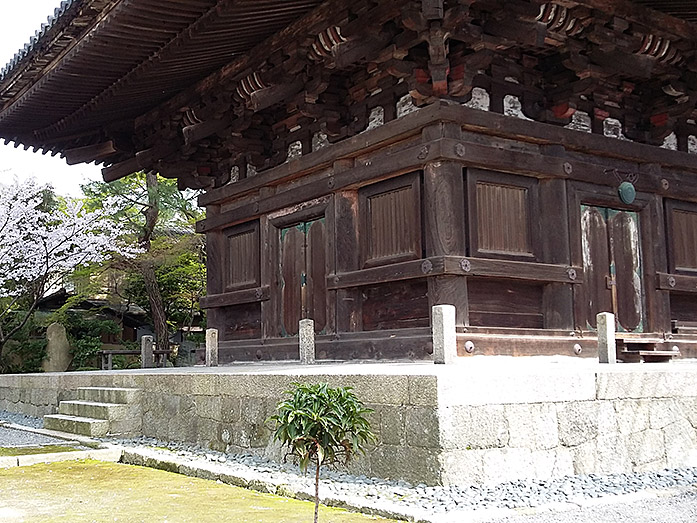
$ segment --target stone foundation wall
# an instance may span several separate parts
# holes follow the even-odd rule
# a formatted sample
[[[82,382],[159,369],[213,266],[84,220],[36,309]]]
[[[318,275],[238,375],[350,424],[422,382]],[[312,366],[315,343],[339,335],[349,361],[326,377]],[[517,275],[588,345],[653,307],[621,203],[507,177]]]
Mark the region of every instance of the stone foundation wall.
[[[187,442],[222,451],[256,454],[282,460],[282,450],[271,442],[266,420],[292,381],[320,382],[353,387],[360,398],[376,411],[370,416],[379,444],[350,468],[355,473],[427,483],[459,484],[477,482],[495,482],[525,478],[545,478],[575,474],[624,472],[697,465],[697,364],[640,364],[578,368],[546,366],[542,369],[469,365],[463,362],[453,366],[418,365],[418,373],[363,374],[353,373],[313,374],[309,371],[250,374],[168,371],[68,373],[0,377],[0,409],[38,416],[56,412],[58,401],[76,398],[75,390],[82,385],[142,388],[142,418],[144,435],[164,440]]]
[[[693,365],[634,365],[604,366],[585,372],[514,372],[472,376],[467,380],[461,376],[441,377],[439,381],[442,478],[443,483],[456,483],[465,477],[477,482],[496,482],[526,478],[545,478],[576,474],[629,472],[697,465],[697,372]]]

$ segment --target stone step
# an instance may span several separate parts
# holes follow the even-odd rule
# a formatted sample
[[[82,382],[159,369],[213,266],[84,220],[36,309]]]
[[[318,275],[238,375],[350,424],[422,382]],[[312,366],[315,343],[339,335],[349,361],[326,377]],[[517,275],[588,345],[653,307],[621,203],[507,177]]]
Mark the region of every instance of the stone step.
[[[107,435],[109,431],[109,421],[105,420],[60,414],[48,415],[44,416],[44,428],[57,431],[94,437],[102,437]]]
[[[77,389],[78,393],[78,399],[88,401],[101,403],[124,404],[134,402],[138,400],[140,393],[140,389],[126,388],[102,387],[81,387]]]
[[[75,400],[71,401],[61,401],[59,405],[59,414],[112,421],[125,419],[128,416],[129,408],[126,404],[116,403],[108,403],[80,400]]]

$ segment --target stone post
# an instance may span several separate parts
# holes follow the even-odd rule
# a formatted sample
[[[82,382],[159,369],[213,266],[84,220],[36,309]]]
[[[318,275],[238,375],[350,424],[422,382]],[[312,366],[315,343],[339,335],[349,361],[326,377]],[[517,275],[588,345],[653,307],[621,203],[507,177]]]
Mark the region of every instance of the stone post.
[[[142,336],[141,341],[141,368],[154,368],[154,357],[153,350],[154,340],[153,336]]]
[[[302,319],[299,323],[299,349],[300,363],[304,365],[310,365],[315,363],[315,342],[314,321],[311,319]]]
[[[614,314],[606,312],[597,314],[597,329],[598,347],[599,363],[611,363],[613,364],[617,362],[616,355],[615,320]]]
[[[46,356],[42,364],[42,369],[46,372],[64,372],[69,368],[72,358],[69,342],[67,338],[65,327],[58,323],[53,323],[47,327],[46,333],[47,341]]]
[[[436,305],[432,307],[432,329],[433,351],[434,363],[439,364],[450,364],[455,362],[457,357],[456,322],[456,308],[452,305]]]
[[[218,350],[219,346],[218,341],[218,329],[206,329],[206,346],[205,365],[208,367],[213,367],[218,366]]]

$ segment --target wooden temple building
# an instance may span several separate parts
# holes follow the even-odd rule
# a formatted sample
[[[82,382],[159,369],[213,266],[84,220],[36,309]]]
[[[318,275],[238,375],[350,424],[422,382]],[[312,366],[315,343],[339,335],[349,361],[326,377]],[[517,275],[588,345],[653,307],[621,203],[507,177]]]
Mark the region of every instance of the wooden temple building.
[[[98,162],[108,182],[146,169],[177,180],[181,188],[203,189],[199,202],[208,212],[197,228],[208,240],[208,326],[220,329],[220,361],[297,358],[298,321],[304,317],[315,320],[318,358],[430,358],[430,306],[443,303],[456,305],[460,354],[551,354],[595,356],[596,313],[615,312],[621,350],[677,349],[683,358],[697,354],[697,3],[671,0],[67,0],[0,75],[0,137],[19,146],[63,156],[68,163]]]

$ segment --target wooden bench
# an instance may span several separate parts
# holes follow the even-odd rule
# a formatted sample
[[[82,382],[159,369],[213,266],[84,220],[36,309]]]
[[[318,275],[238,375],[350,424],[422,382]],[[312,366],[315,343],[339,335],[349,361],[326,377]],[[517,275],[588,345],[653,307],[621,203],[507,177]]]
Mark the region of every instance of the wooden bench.
[[[101,366],[102,370],[113,370],[113,355],[139,356],[141,355],[141,350],[115,349],[105,349],[98,352],[101,357]],[[167,358],[172,352],[171,348],[166,350],[154,350],[153,352],[155,364],[156,367],[165,367],[166,365]]]

